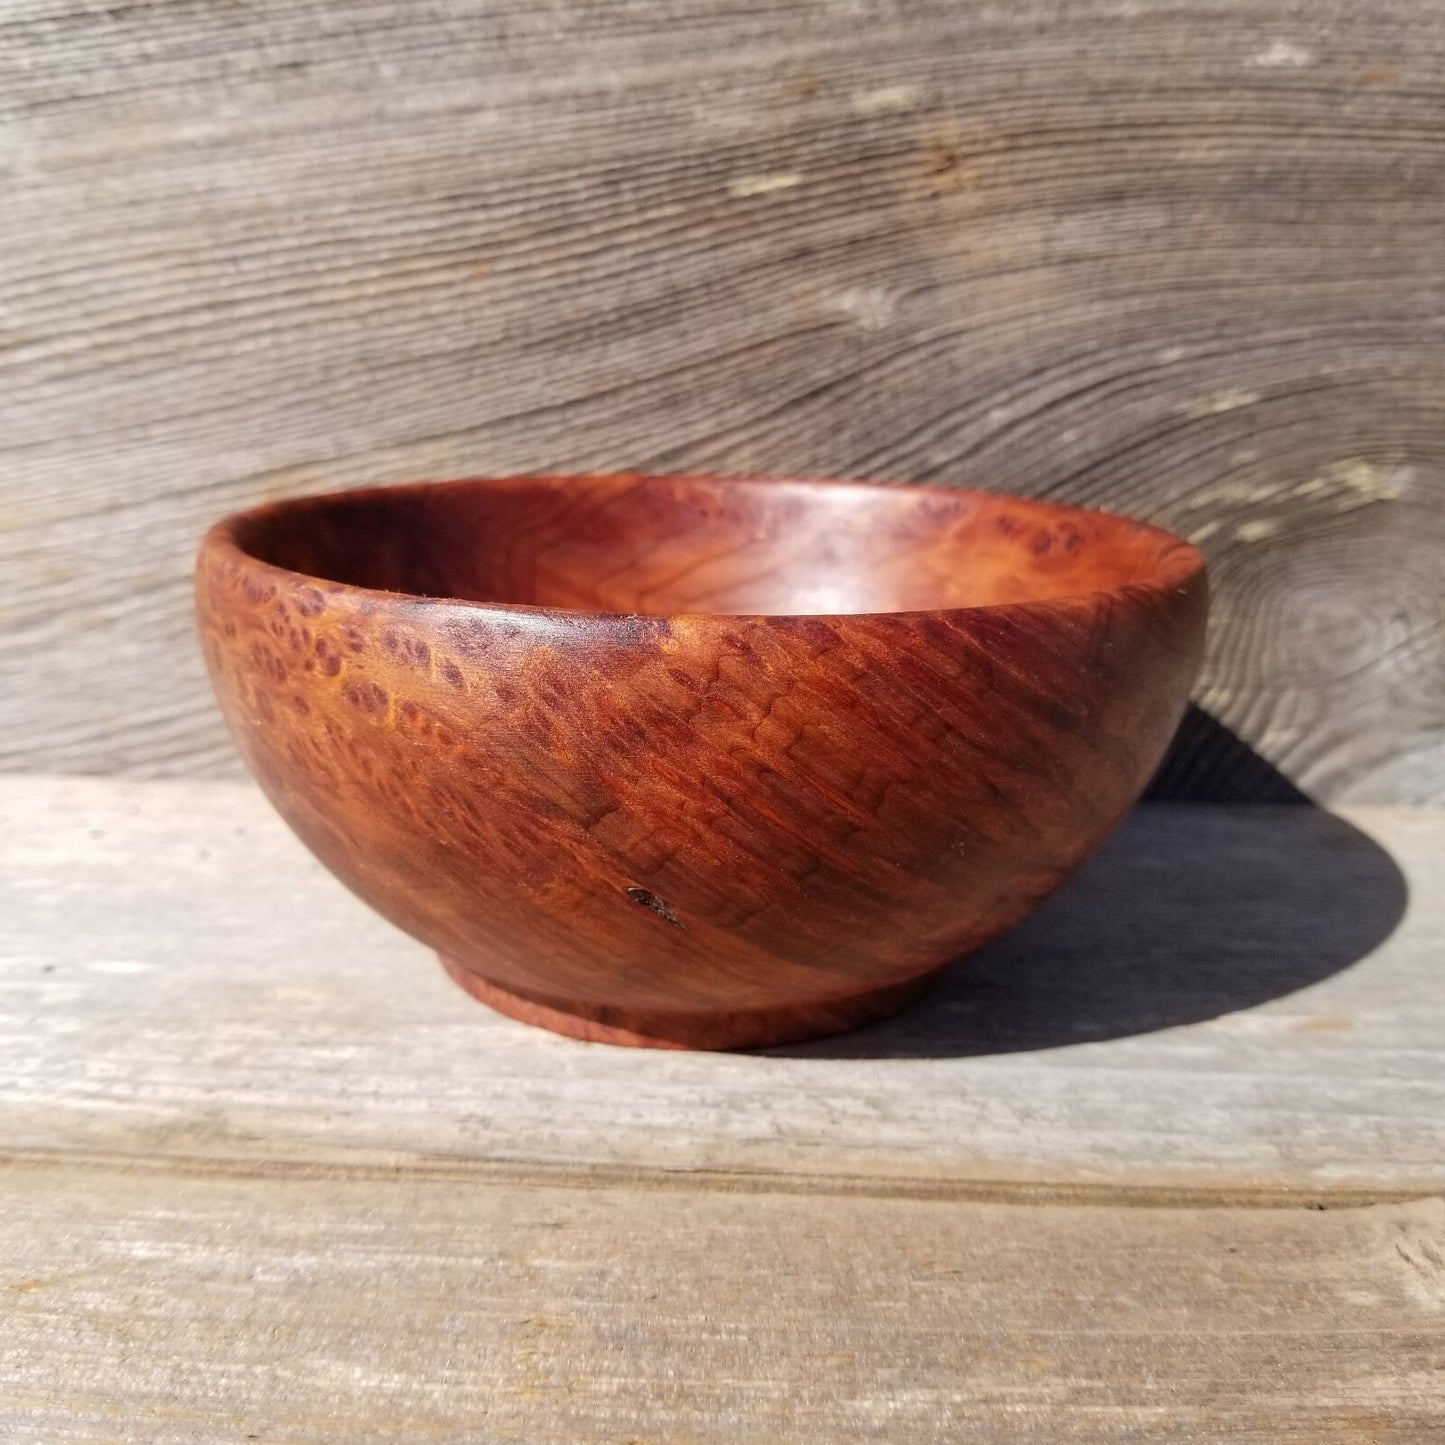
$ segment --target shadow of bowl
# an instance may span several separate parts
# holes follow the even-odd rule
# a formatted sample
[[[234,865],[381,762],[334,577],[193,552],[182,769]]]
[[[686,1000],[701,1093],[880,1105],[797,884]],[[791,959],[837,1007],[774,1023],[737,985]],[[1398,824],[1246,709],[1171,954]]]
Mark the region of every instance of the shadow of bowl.
[[[1346,968],[1373,950],[1393,931],[1407,907],[1407,882],[1390,855],[1351,823],[1318,808],[1282,779],[1272,793],[1299,801],[1272,804],[1144,803],[1093,861],[1022,924],[990,946],[957,964],[923,1004],[891,1020],[849,1035],[767,1052],[797,1058],[944,1057],[1035,1050],[1133,1035],[1214,1018],[1293,993]],[[1192,726],[1232,736],[1196,710]]]

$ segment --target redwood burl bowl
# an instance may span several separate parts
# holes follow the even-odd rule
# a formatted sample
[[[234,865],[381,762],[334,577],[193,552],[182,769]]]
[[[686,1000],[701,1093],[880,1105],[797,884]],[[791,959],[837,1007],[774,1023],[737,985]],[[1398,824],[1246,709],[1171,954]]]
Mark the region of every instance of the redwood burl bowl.
[[[204,538],[196,577],[200,628],[216,693],[246,761],[286,820],[333,873],[384,915],[437,951],[454,979],[482,1001],[512,1016],[590,1040],[705,1049],[777,1043],[840,1031],[901,1008],[945,965],[1018,921],[1102,841],[1149,780],[1180,717],[1200,654],[1207,595],[1201,554],[1168,532],[1112,516],[974,491],[836,482],[616,475],[479,480],[360,490],[272,505],[225,520]]]

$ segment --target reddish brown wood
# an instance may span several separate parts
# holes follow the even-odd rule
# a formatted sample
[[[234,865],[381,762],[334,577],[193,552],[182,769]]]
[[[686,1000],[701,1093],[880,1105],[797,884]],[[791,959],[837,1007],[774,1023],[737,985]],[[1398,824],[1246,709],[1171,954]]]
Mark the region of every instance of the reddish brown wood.
[[[1013,924],[1094,850],[1145,785],[1179,719],[1200,653],[1207,597],[1201,554],[1169,533],[1102,514],[964,490],[808,481],[622,476],[471,481],[350,492],[267,507],[222,522],[203,541],[196,585],[201,633],[218,698],[249,766],[294,829],[345,884],[434,949],[471,993],[515,1016],[592,1040],[687,1047],[730,1048],[831,1033],[901,1007],[944,965]]]

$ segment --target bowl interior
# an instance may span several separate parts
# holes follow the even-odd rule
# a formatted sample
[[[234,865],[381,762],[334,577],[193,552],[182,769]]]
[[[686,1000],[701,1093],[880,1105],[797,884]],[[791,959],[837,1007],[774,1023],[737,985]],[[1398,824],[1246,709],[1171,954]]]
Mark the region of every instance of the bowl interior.
[[[586,477],[530,477],[362,490],[284,503],[246,514],[232,524],[232,539],[244,552],[272,565],[331,581],[395,593],[588,612],[663,614],[838,614],[935,610],[1042,600],[1142,584],[1166,585],[1191,568],[1195,552],[1170,534],[1123,518],[993,494],[922,486],[623,475]]]

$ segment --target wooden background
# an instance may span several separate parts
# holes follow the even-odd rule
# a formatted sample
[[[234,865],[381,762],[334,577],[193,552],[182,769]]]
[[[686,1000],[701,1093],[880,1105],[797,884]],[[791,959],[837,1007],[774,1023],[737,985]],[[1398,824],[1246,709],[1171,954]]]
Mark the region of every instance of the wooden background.
[[[1211,555],[1218,596],[1211,656],[1170,787],[1193,796],[1265,796],[1286,777],[1321,800],[1426,801],[1445,794],[1445,7],[1422,0],[1101,0],[954,4],[939,0],[497,0],[5,1],[0,6],[0,751],[0,768],[210,775],[238,770],[203,681],[188,610],[189,560],[204,524],[246,503],[353,482],[535,468],[708,468],[973,482],[1140,512],[1197,538]]]

